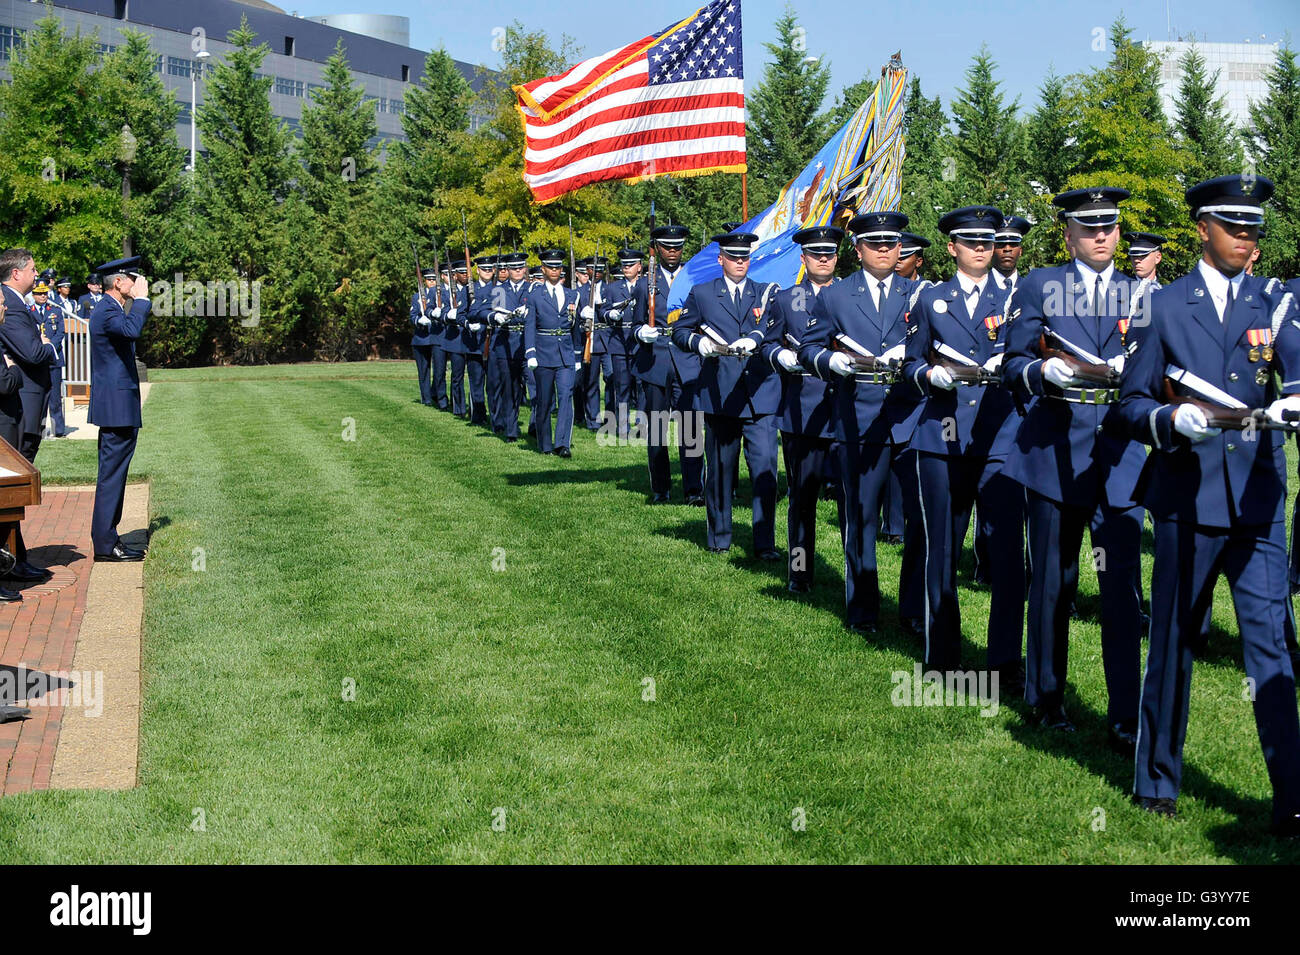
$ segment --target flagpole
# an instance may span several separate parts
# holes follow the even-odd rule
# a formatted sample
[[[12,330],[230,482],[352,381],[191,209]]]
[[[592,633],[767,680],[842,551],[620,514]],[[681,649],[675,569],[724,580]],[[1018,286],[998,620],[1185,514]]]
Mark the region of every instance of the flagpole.
[[[749,222],[747,192],[747,172],[742,172],[742,222]]]

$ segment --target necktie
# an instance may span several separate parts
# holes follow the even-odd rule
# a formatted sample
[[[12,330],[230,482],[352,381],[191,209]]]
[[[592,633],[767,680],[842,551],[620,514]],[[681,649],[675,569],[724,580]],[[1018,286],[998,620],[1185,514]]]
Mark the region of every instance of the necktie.
[[[739,313],[741,306],[741,291],[740,286],[736,286],[733,299],[736,310]]]
[[[1222,323],[1226,326],[1233,308],[1235,300],[1232,283],[1229,282],[1225,304],[1222,317]]]
[[[1092,303],[1092,312],[1094,316],[1099,318],[1101,314],[1103,280],[1100,275],[1096,278]]]
[[[883,280],[877,282],[877,292],[876,305],[879,312],[882,309],[885,297],[885,284]]]

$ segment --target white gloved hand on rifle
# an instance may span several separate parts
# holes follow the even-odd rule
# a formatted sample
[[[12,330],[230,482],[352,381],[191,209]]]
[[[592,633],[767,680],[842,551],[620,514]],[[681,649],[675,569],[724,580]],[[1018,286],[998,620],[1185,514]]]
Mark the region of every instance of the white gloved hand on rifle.
[[[595,312],[592,306],[589,305],[582,308],[580,315],[581,318],[588,321],[593,320],[595,316]]]
[[[453,307],[446,313],[446,317],[449,322],[454,322],[457,317],[457,309]]]
[[[423,325],[431,325],[431,320],[427,317],[422,317],[418,319],[418,324]]]
[[[746,337],[741,337],[729,344],[729,348],[735,351],[740,351],[750,355],[757,347],[753,339]]]
[[[432,309],[430,315],[435,319],[440,319],[442,316],[443,310],[441,306],[437,306]]]
[[[577,372],[581,370],[582,365],[582,361],[575,361],[574,366],[574,371]]]
[[[1003,358],[1003,354],[1000,353],[993,356],[982,366],[984,370],[993,373],[997,373],[1000,369]]]
[[[1195,404],[1187,403],[1180,405],[1175,412],[1173,422],[1175,430],[1195,443],[1220,434],[1222,429],[1210,427],[1203,410]]]
[[[927,374],[927,378],[931,387],[947,391],[955,390],[956,385],[954,380],[948,369],[942,366],[933,366]]]
[[[1065,388],[1079,385],[1080,381],[1073,374],[1069,365],[1061,357],[1051,357],[1044,362],[1042,368],[1042,375],[1043,379],[1060,388]]]
[[[531,369],[536,369],[538,366],[538,359],[535,357],[531,357],[527,359],[527,367]]]
[[[482,330],[482,323],[473,322],[468,324],[468,330],[472,332],[478,332]]]
[[[1267,417],[1276,423],[1286,423],[1283,416],[1285,412],[1291,412],[1300,413],[1300,395],[1288,395],[1274,401],[1267,409]]]
[[[648,343],[652,343],[657,340],[659,332],[657,328],[653,328],[648,325],[640,325],[636,331],[636,336],[641,342]]]
[[[705,358],[714,357],[717,352],[717,345],[708,337],[702,335],[697,345],[697,350],[701,357]]]
[[[1121,354],[1106,360],[1107,365],[1118,374],[1123,374],[1126,361],[1126,355]]]
[[[851,374],[853,369],[852,363],[849,357],[839,352],[833,352],[829,358],[828,363],[830,370],[841,376],[847,376]]]
[[[782,348],[776,352],[776,360],[780,367],[787,371],[792,372],[800,370],[801,366],[796,355],[791,349],[786,348]]]
[[[879,356],[880,360],[888,363],[892,361],[900,361],[904,358],[906,343],[901,343],[889,349]]]

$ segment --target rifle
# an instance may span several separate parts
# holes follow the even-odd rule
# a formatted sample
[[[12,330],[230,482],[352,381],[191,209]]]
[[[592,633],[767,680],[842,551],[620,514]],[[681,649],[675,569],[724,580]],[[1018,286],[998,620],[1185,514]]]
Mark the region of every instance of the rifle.
[[[932,365],[946,368],[955,382],[973,386],[1001,385],[1001,377],[997,373],[989,371],[961,355],[942,341],[931,345],[927,355],[927,362]]]
[[[483,359],[486,361],[488,357],[494,331],[492,323],[488,323],[482,355]],[[498,238],[498,248],[496,260],[493,265],[493,278],[494,282],[499,269],[502,255],[501,250],[501,235],[499,231]]]
[[[868,375],[876,384],[888,384],[898,380],[902,363],[892,359],[887,361],[872,353],[845,334],[839,332],[831,342],[831,349],[848,357],[855,375]]]
[[[591,310],[591,317],[587,320],[585,345],[582,361],[590,365],[592,354],[595,326],[595,311],[597,306],[596,293],[596,268],[594,263],[589,282],[590,289],[589,300],[589,306]],[[596,258],[595,262],[599,262],[601,254],[601,242],[598,238]]]
[[[462,231],[464,243],[464,255],[466,267],[467,279],[466,292],[467,290],[467,310],[472,305],[474,300],[473,289],[473,273],[471,269],[470,251],[469,247],[465,213],[462,208],[461,214],[462,222]]]
[[[753,353],[739,349],[735,349],[708,325],[702,324],[698,327],[702,333],[708,336],[715,346],[714,355],[718,357],[734,357],[749,358]]]
[[[417,279],[417,292],[420,305],[421,317],[426,317],[427,305],[423,283],[424,280],[418,256],[418,252],[414,243],[411,246],[413,254]]]
[[[647,325],[651,328],[655,328],[655,317],[657,293],[657,257],[655,251],[655,242],[653,235],[655,228],[655,204],[652,198],[650,214],[650,230],[651,236],[649,256],[648,301],[648,310]]]
[[[1248,408],[1243,404],[1235,407],[1176,392],[1176,380],[1167,374],[1164,380],[1165,397],[1169,404],[1194,404],[1203,411],[1208,426],[1230,431],[1263,430],[1278,430],[1293,434],[1300,434],[1300,412],[1292,411],[1283,412],[1283,421],[1279,423],[1269,418],[1264,408]],[[1186,383],[1179,382],[1183,387],[1187,387]]]
[[[1047,326],[1043,326],[1043,330],[1040,336],[1040,353],[1044,359],[1059,358],[1068,366],[1073,376],[1083,382],[1109,388],[1117,387],[1120,379],[1119,373],[1105,362],[1064,338]],[[1049,345],[1049,340],[1055,344]]]

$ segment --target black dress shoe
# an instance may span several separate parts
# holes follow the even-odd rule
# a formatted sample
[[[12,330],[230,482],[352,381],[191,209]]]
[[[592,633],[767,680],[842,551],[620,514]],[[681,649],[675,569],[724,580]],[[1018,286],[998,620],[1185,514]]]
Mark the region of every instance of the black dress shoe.
[[[670,494],[666,493],[655,493],[649,503],[652,505],[665,505],[671,503]]]
[[[900,625],[903,630],[910,635],[920,637],[924,635],[924,623],[920,619],[914,618],[900,618]]]
[[[794,580],[790,580],[787,585],[787,590],[792,593],[801,594],[810,593],[813,589],[811,583],[804,581]]]
[[[144,553],[126,548],[119,544],[115,545],[111,552],[103,554],[97,553],[92,557],[95,562],[136,562],[144,560]]]
[[[0,588],[0,602],[18,602],[22,601],[23,597],[21,593],[16,591],[12,591],[4,588]]]
[[[775,549],[764,549],[755,554],[756,558],[762,561],[769,562],[773,562],[782,560],[781,553]]]
[[[1155,814],[1172,818],[1177,814],[1175,799],[1160,797],[1140,797],[1135,795],[1133,799],[1136,804],[1145,811]]]
[[[1062,704],[1056,704],[1049,706],[1039,706],[1034,708],[1034,713],[1040,726],[1064,732],[1074,732],[1076,728],[1065,712]]]
[[[722,547],[708,546],[707,548],[710,552],[723,554],[729,552],[730,547]]]
[[[4,704],[0,706],[0,723],[30,716],[30,709],[27,708]]]
[[[45,582],[51,575],[46,572],[31,566],[25,562],[17,562],[4,577],[8,580],[26,583]]]
[[[563,446],[557,449],[553,452],[559,457],[564,458],[571,458],[571,454],[570,450],[567,446]]]
[[[1123,756],[1134,757],[1136,750],[1137,736],[1136,727],[1130,722],[1119,722],[1108,726],[1108,743],[1111,749]]]
[[[700,507],[706,506],[704,495],[695,495],[690,495],[685,498],[685,503],[687,506]]]
[[[902,545],[902,539],[901,535],[894,535],[885,535],[881,538],[882,542],[892,545]]]
[[[867,636],[876,634],[878,630],[876,624],[866,623],[852,623],[847,625],[847,629],[862,636]]]
[[[507,436],[503,439],[507,443],[515,443],[518,441],[518,437]]]

